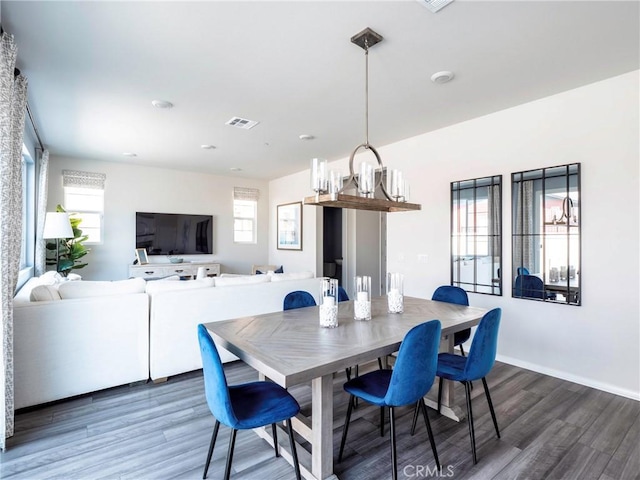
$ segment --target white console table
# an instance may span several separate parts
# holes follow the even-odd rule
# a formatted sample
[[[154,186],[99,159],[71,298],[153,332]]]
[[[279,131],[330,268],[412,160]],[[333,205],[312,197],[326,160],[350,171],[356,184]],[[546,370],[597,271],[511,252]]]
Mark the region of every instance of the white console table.
[[[184,262],[182,263],[153,263],[142,265],[129,265],[129,276],[146,279],[166,277],[173,275],[178,275],[182,278],[195,278],[200,267],[204,267],[208,276],[220,276],[220,263],[196,263]]]

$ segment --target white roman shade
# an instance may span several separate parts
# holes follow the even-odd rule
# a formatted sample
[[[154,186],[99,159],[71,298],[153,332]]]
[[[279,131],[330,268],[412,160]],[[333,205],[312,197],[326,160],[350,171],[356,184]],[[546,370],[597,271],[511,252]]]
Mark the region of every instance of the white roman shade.
[[[260,192],[259,189],[243,187],[234,187],[233,193],[234,195],[234,200],[238,200],[253,201],[258,202]]]
[[[71,187],[90,188],[104,190],[105,188],[106,174],[102,173],[86,172],[74,170],[62,170],[63,180],[63,187]]]

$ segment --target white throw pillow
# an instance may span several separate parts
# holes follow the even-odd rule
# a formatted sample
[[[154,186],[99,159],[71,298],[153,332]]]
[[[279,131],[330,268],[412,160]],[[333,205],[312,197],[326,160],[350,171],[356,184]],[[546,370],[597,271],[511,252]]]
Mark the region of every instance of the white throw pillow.
[[[294,280],[298,280],[305,279],[314,278],[313,272],[309,271],[303,272],[294,272],[290,273],[274,274],[270,275],[271,277],[271,281],[274,282]]]
[[[71,281],[62,283],[59,287],[59,291],[61,299],[70,299],[103,296],[139,293],[145,293],[146,282],[141,278],[126,279],[128,280],[114,281]]]
[[[146,293],[151,295],[169,291],[188,290],[193,289],[210,288],[214,286],[214,281],[213,277],[208,277],[203,279],[178,281],[155,281],[147,282]]]
[[[246,275],[248,276],[228,277],[215,277],[215,283],[216,287],[247,285],[266,283],[270,282],[270,276],[266,275]]]
[[[34,302],[43,301],[62,300],[58,289],[53,286],[49,285],[40,285],[35,287],[31,290],[30,297],[30,301]]]

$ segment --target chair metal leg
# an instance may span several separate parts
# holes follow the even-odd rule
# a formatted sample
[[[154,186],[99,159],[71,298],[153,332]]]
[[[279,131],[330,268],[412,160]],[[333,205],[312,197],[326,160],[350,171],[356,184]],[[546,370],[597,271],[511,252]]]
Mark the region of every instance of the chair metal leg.
[[[443,377],[439,377],[438,396],[437,406],[438,408],[438,413],[441,413],[441,405],[443,386]]]
[[[419,402],[420,407],[421,407],[427,430],[431,447],[434,457],[438,471],[441,471],[441,467],[438,456],[434,438],[432,430],[428,416],[425,401],[424,403],[424,398],[421,398]],[[416,407],[416,413],[417,411],[417,405]]]
[[[280,456],[278,448],[277,431],[276,424],[274,423],[272,423],[272,433],[274,444],[275,454],[276,458]]]
[[[415,406],[414,411],[411,429],[410,433],[412,437],[415,433],[415,429],[417,424],[418,414],[419,416],[420,401],[418,401]]]
[[[473,420],[472,412],[471,397],[470,387],[469,382],[462,382],[465,388],[465,393],[467,406],[468,422],[471,445],[473,457],[474,465],[477,464],[476,448],[475,441],[475,436]]]
[[[499,430],[495,413],[492,402],[489,392],[488,386],[485,378],[483,376],[482,380],[490,411],[496,432],[498,438],[501,438]]]
[[[384,417],[385,419],[384,411],[384,407],[380,407],[380,436],[383,437],[384,437]]]
[[[396,450],[395,427],[395,416],[394,407],[389,407],[390,426],[391,448],[392,470],[392,480],[397,480],[397,459]]]
[[[206,479],[208,470],[214,449],[215,444],[217,436],[219,430],[220,422],[216,420],[213,432],[211,439],[203,476],[203,480]]]
[[[293,432],[292,423],[291,419],[288,419],[286,422],[289,436],[293,462],[296,476],[296,480],[301,480],[300,470]]]
[[[346,369],[345,367],[345,372],[347,380],[348,381],[352,380],[351,379],[351,367],[347,367]]]
[[[378,358],[378,362],[379,368],[381,371],[383,368],[382,360],[379,356]]]
[[[465,354],[464,349],[462,344],[459,345],[461,352],[461,353],[464,358]]]
[[[233,428],[232,430],[229,442],[229,446],[225,471],[224,479],[229,480],[230,477],[231,467],[233,455],[237,430]]]
[[[346,439],[347,433],[354,402],[354,395],[350,395],[350,396],[345,423],[343,428],[343,432],[341,442],[338,459],[338,462],[341,462]]]

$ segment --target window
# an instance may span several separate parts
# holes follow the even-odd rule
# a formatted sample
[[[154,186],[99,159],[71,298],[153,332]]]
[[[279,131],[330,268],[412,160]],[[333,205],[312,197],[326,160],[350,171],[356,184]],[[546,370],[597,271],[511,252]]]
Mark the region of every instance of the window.
[[[34,262],[35,216],[35,164],[27,149],[23,145],[22,156],[22,226],[21,245],[20,270],[33,268]]]
[[[502,295],[501,264],[502,237],[501,232],[502,214],[501,185],[502,175],[494,176],[451,183],[451,284],[470,292],[497,295]]]
[[[104,186],[107,175],[97,173],[63,170],[64,204],[65,210],[70,213],[74,213],[83,220],[80,225],[83,235],[89,236],[85,243],[102,243],[102,227],[104,208]]]
[[[259,196],[259,190],[251,188],[246,188],[234,187],[234,194],[233,208],[234,220],[234,243],[257,243],[257,203]]]

